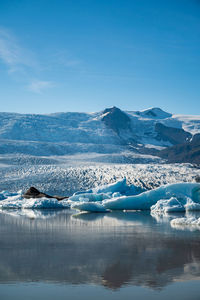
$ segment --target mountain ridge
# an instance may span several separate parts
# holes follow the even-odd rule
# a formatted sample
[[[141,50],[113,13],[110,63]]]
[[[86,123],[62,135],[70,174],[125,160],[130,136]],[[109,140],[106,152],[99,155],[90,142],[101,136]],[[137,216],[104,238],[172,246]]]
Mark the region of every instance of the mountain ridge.
[[[124,111],[114,106],[101,111],[91,113],[69,112],[46,114],[36,114],[0,113],[0,153],[19,153],[35,155],[63,155],[67,154],[95,152],[100,153],[118,153],[120,149],[127,150],[132,152],[159,156],[160,150],[166,150],[175,145],[188,143],[194,135],[200,133],[200,116],[174,115],[156,107],[140,111]],[[163,157],[169,157],[163,154]]]

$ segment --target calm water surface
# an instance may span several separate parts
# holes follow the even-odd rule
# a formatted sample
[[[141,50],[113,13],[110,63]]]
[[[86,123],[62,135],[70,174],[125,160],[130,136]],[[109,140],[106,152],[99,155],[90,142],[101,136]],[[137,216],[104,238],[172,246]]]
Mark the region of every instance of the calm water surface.
[[[97,300],[102,298],[107,299],[165,299],[169,298],[195,300],[200,299],[200,231],[196,228],[170,228],[170,217],[152,217],[150,213],[132,212],[116,212],[105,214],[83,214],[75,215],[75,212],[67,210],[55,211],[40,211],[24,210],[23,213],[15,211],[4,211],[0,213],[0,300],[18,299],[22,300],[37,299],[93,299]]]

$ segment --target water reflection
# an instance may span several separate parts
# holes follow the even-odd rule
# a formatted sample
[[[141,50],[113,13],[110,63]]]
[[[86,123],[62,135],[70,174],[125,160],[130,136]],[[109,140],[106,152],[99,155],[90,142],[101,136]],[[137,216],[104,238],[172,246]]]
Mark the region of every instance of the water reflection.
[[[155,289],[160,289],[172,282],[185,280],[200,279],[200,237],[198,231],[190,232],[186,230],[179,231],[170,227],[170,222],[159,222],[147,212],[115,212],[107,214],[83,214],[73,215],[71,211],[67,210],[53,211],[37,211],[37,218],[28,218],[33,213],[30,209],[28,214],[17,216],[17,211],[1,212],[0,217],[0,283],[36,281],[45,282],[54,282],[66,284],[98,284],[114,290],[128,284],[140,286],[145,286]]]

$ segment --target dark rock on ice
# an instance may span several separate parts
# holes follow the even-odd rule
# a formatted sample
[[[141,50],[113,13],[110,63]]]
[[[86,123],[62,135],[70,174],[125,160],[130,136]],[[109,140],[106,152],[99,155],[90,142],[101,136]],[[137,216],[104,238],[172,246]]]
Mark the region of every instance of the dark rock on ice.
[[[118,108],[114,106],[114,107],[106,109],[103,112],[103,116],[102,120],[106,125],[108,127],[117,133],[122,129],[126,129],[130,130],[131,128],[131,121],[127,114]]]
[[[192,137],[191,133],[187,132],[183,129],[181,128],[177,128],[169,127],[161,123],[156,123],[155,128],[156,133],[157,131],[157,139],[159,140],[168,141],[172,144],[174,145],[184,143],[190,140]]]
[[[195,179],[197,183],[200,183],[200,176],[196,176]]]
[[[43,198],[41,197],[50,198],[54,198],[58,200],[58,201],[68,198],[68,196],[63,196],[65,197],[59,196],[52,196],[45,193],[41,192],[37,189],[35,187],[31,187],[25,192],[26,193],[22,196],[27,199],[36,198]]]
[[[200,165],[200,134],[195,134],[192,139],[187,141],[184,143],[176,145],[173,146],[160,151],[158,154],[161,157],[168,160],[168,162],[173,163],[191,163],[195,164]]]

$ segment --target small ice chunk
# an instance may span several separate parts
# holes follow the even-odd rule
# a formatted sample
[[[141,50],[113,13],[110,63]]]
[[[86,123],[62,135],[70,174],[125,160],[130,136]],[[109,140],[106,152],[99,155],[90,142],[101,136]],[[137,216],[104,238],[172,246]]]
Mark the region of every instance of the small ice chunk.
[[[175,225],[199,225],[200,227],[200,218],[191,217],[189,218],[186,217],[182,218],[178,218],[171,220],[171,224],[173,225],[177,224]]]
[[[162,199],[157,202],[156,204],[151,207],[151,211],[154,215],[155,213],[159,214],[163,214],[173,212],[183,212],[185,211],[185,207],[184,207],[183,203],[181,203],[177,198],[173,197],[172,197],[168,200]]]
[[[151,207],[151,212],[154,214],[162,214],[174,212],[178,212],[193,211],[200,210],[200,203],[193,202],[191,198],[182,196],[184,197],[179,198],[173,197],[168,200],[159,200],[156,204]]]

